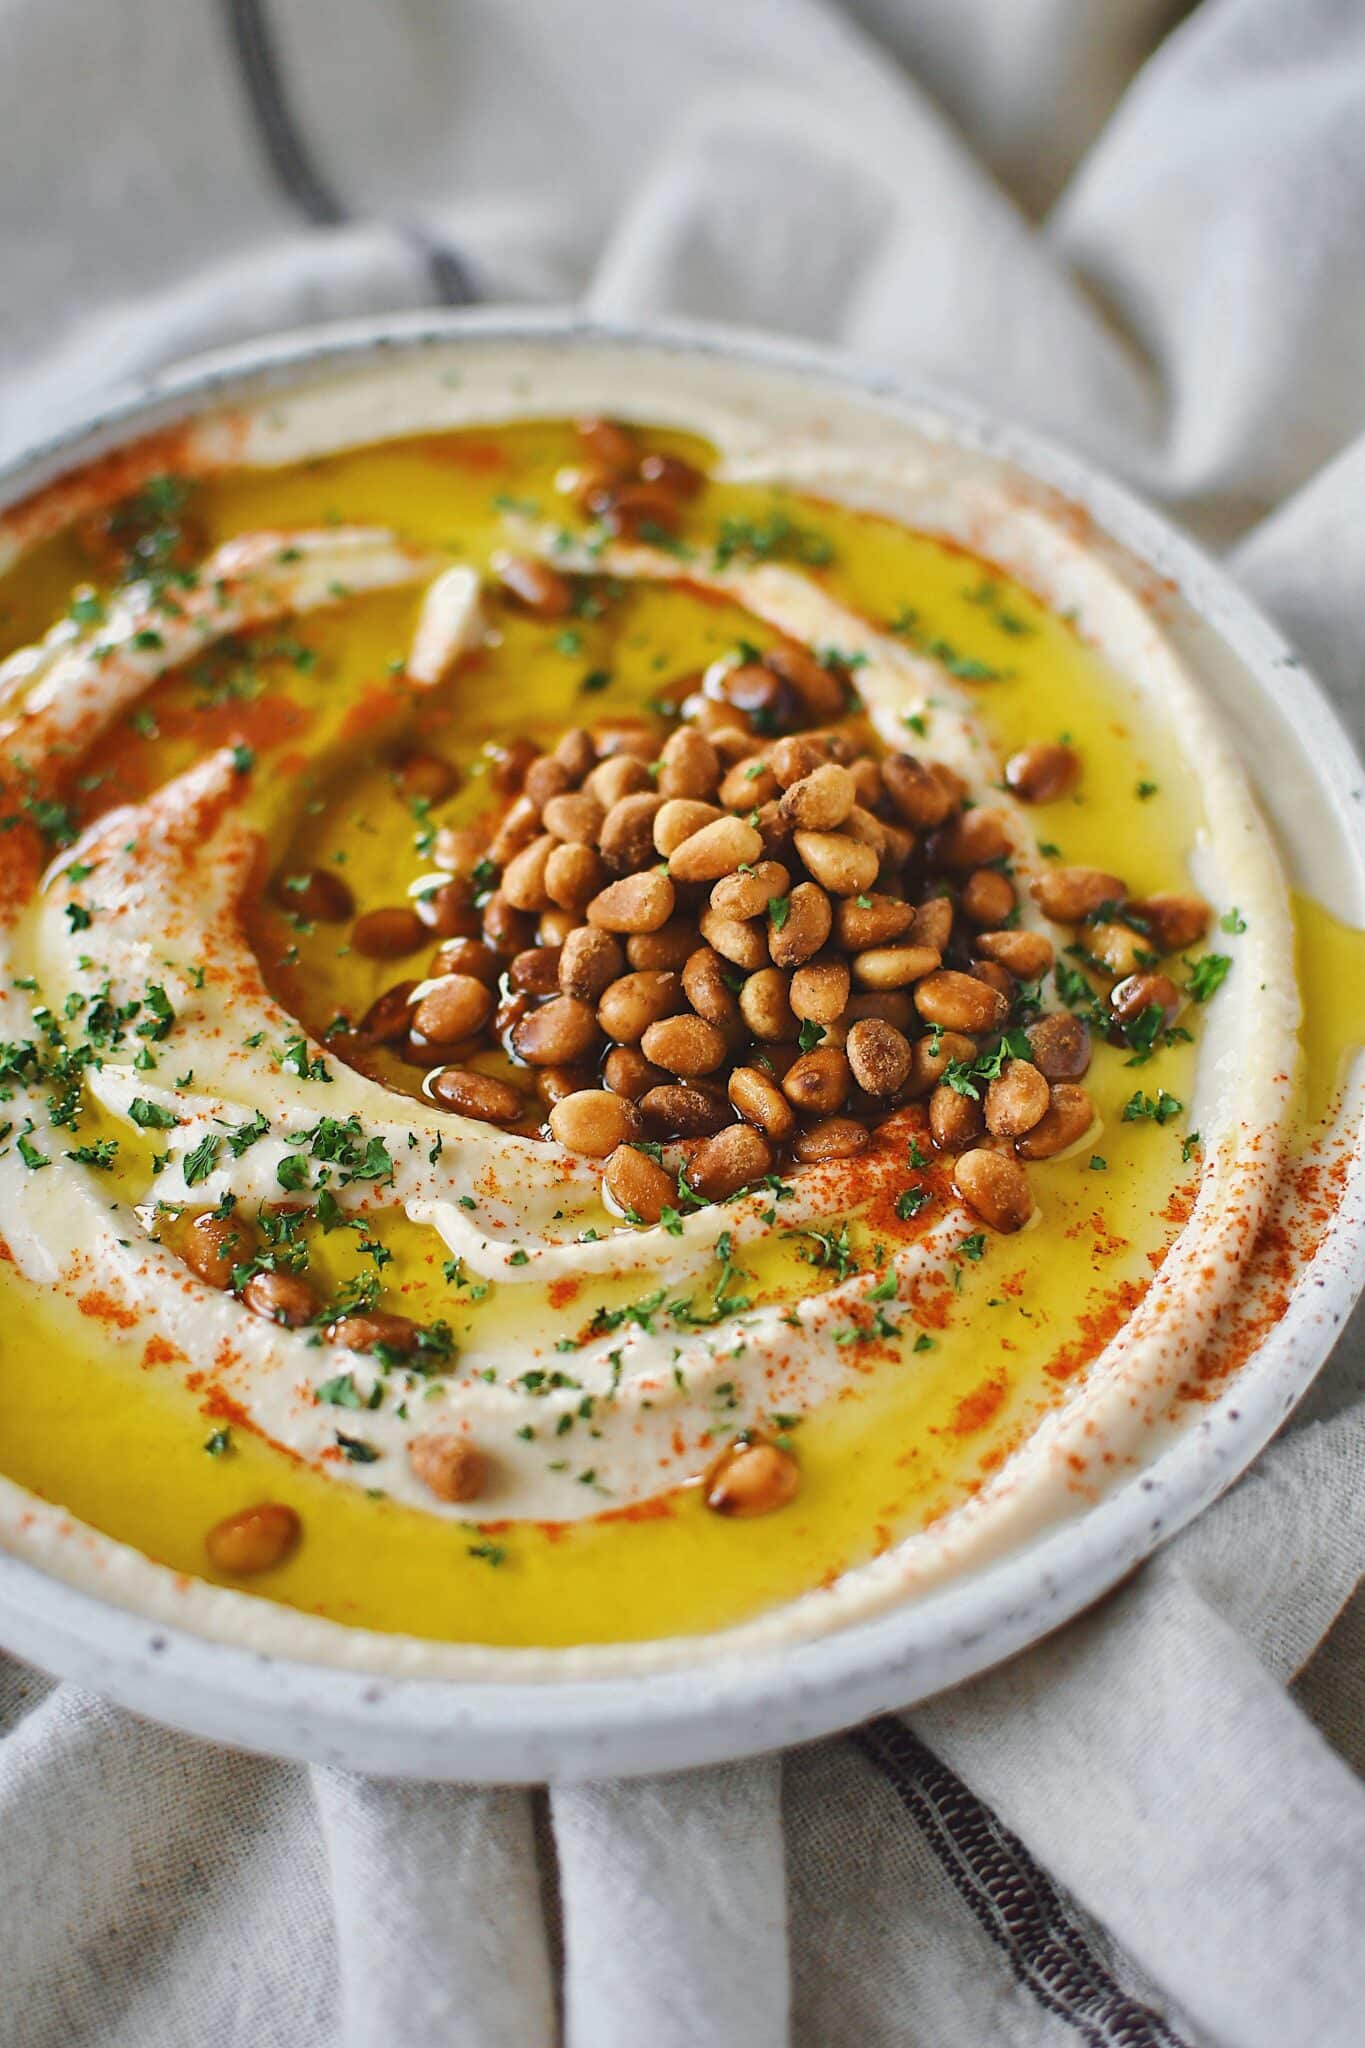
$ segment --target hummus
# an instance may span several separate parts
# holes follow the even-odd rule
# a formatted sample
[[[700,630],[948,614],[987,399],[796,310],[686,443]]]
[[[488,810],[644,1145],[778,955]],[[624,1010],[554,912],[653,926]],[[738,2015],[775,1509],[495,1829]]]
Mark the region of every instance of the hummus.
[[[776,396],[730,409],[565,353],[534,375],[495,350],[220,417],[64,483],[10,517],[0,602],[4,733],[0,1396],[3,1541],[113,1598],[231,1639],[409,1673],[628,1669],[836,1626],[1027,1540],[1143,1457],[1238,1286],[1276,1184],[1297,1081],[1299,1008],[1287,887],[1245,780],[1158,618],[1069,511],[948,441],[837,446]]]

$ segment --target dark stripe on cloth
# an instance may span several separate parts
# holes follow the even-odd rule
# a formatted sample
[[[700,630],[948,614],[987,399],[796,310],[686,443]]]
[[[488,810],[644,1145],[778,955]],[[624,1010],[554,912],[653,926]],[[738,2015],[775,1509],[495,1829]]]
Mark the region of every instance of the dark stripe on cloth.
[[[1186,2048],[1158,2013],[1125,1993],[1072,1918],[1055,1884],[1024,1846],[902,1722],[884,1716],[853,1733],[850,1739],[886,1778],[979,1924],[1007,1957],[1017,1979],[1048,2009],[1070,2024],[1092,2048]]]
[[[221,0],[234,50],[260,138],[276,180],[285,194],[311,222],[322,227],[344,225],[352,218],[312,158],[293,113],[264,0]],[[477,298],[464,262],[454,251],[437,244],[420,230],[401,228],[397,230],[424,261],[436,293],[444,304],[466,304]]]

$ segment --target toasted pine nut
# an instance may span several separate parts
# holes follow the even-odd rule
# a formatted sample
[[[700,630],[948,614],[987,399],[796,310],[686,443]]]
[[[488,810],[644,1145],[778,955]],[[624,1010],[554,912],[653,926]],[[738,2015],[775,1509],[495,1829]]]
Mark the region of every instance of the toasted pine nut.
[[[864,1018],[878,1018],[893,1025],[908,1037],[919,1032],[920,1023],[908,990],[864,991],[850,996],[841,1021],[845,1028]]]
[[[830,1117],[797,1134],[793,1148],[796,1158],[805,1165],[853,1157],[865,1150],[870,1142],[870,1135],[865,1125],[855,1119],[846,1117]]]
[[[676,498],[689,499],[699,494],[706,484],[705,473],[680,457],[662,452],[651,452],[643,457],[638,466],[640,478],[643,482],[654,485]]]
[[[521,791],[529,766],[538,757],[540,750],[532,740],[523,736],[504,744],[492,743],[485,750],[491,761],[490,779],[495,790],[502,797],[512,797]]]
[[[560,992],[558,973],[561,955],[560,946],[540,944],[514,955],[508,970],[509,985],[514,990],[536,996],[547,996]]]
[[[568,580],[548,564],[535,557],[506,557],[499,558],[495,567],[504,590],[523,609],[540,618],[555,619],[566,617],[572,608],[572,588]]]
[[[929,1102],[929,1118],[930,1132],[935,1146],[941,1151],[960,1151],[977,1143],[984,1130],[984,1119],[980,1103],[941,1083],[933,1089]]]
[[[1027,1175],[1017,1161],[1004,1153],[986,1149],[975,1149],[961,1154],[954,1167],[954,1185],[961,1196],[982,1220],[998,1232],[1011,1233],[1022,1228],[1033,1213],[1033,1199]]]
[[[562,734],[553,751],[553,757],[566,772],[573,787],[579,785],[596,764],[598,751],[591,734],[584,727],[570,727]]]
[[[535,923],[531,913],[517,911],[500,891],[493,892],[483,907],[481,930],[485,943],[502,956],[510,956],[525,949],[535,941]]]
[[[812,773],[833,758],[827,740],[813,734],[793,734],[778,740],[769,751],[768,758],[775,781],[785,790]]]
[[[726,980],[721,958],[711,946],[701,946],[690,955],[682,971],[682,985],[688,1000],[698,1015],[725,1031],[731,1030],[740,1020],[741,1015],[736,994]]]
[[[280,1503],[264,1502],[229,1515],[209,1530],[205,1540],[210,1562],[217,1571],[234,1576],[252,1576],[274,1568],[283,1563],[298,1545],[302,1532],[301,1520],[293,1509]]]
[[[783,898],[769,903],[767,949],[774,964],[780,967],[798,966],[817,954],[829,939],[833,914],[828,896],[815,882],[801,882],[785,898],[785,917],[779,916]]]
[[[877,848],[863,844],[843,833],[811,832],[798,830],[793,834],[796,849],[815,881],[835,896],[850,896],[870,890],[876,879],[880,863]]]
[[[753,1517],[778,1510],[788,1504],[799,1490],[800,1476],[796,1460],[778,1446],[765,1442],[749,1442],[733,1446],[713,1467],[707,1481],[705,1496],[706,1507],[718,1514],[737,1519]]]
[[[876,853],[880,862],[887,849],[888,841],[888,828],[872,813],[859,804],[855,803],[841,828],[843,834]]]
[[[1036,1066],[1027,1061],[1011,1058],[1006,1061],[999,1076],[988,1084],[985,1102],[985,1119],[988,1130],[996,1137],[1012,1139],[1019,1137],[1039,1123],[1050,1107],[1050,1093],[1047,1080]]]
[[[591,735],[597,755],[603,760],[623,755],[632,757],[648,770],[658,755],[660,741],[656,727],[643,717],[626,715],[615,719],[601,722],[593,728]]]
[[[766,914],[771,901],[786,895],[790,887],[790,874],[780,862],[762,859],[749,872],[737,872],[723,877],[715,883],[710,896],[710,907],[720,916],[745,920]]]
[[[538,912],[550,906],[552,899],[546,888],[546,866],[558,843],[550,833],[539,835],[512,858],[505,867],[500,886],[503,894],[514,909]]]
[[[445,941],[432,956],[428,970],[430,978],[437,978],[446,974],[470,975],[492,988],[496,987],[500,971],[500,963],[496,955],[480,941],[470,937],[457,937]]]
[[[314,868],[304,872],[283,876],[274,891],[281,905],[296,916],[310,922],[343,922],[353,915],[355,907],[354,896],[349,886],[340,876],[325,868]]]
[[[1053,964],[1054,952],[1052,943],[1044,934],[1024,929],[981,932],[975,942],[977,952],[984,958],[1000,964],[1012,975],[1024,981],[1039,981]]]
[[[835,908],[835,928],[839,942],[847,951],[854,952],[885,945],[910,932],[917,914],[911,905],[896,897],[874,893],[865,897],[843,898]]]
[[[648,1026],[641,1039],[641,1050],[651,1062],[684,1079],[693,1079],[712,1072],[724,1062],[727,1048],[724,1036],[718,1028],[692,1012],[665,1018]]]
[[[528,845],[540,834],[540,805],[524,793],[515,799],[503,816],[487,848],[487,858],[497,867],[505,867],[521,849]],[[542,770],[553,770],[562,777],[562,771],[557,770],[554,763],[538,760],[529,772],[536,773]]]
[[[605,864],[595,849],[584,843],[555,844],[546,861],[544,871],[544,892],[554,906],[578,915],[583,914],[588,904],[606,885],[608,876]]]
[[[512,1042],[520,1057],[532,1066],[571,1064],[587,1057],[596,1047],[598,1040],[597,1016],[592,1006],[576,998],[561,995],[528,1012],[512,1029]]]
[[[856,800],[864,808],[875,809],[881,802],[885,792],[878,762],[871,755],[859,755],[848,764],[857,791]],[[898,832],[904,835],[907,853],[914,837],[906,827],[897,827]]]
[[[726,814],[713,804],[692,798],[674,797],[662,802],[656,813],[653,825],[653,843],[656,853],[669,860],[689,838],[707,826],[719,822]]]
[[[603,417],[581,418],[575,422],[575,430],[591,455],[606,469],[627,473],[635,468],[639,453],[638,439],[630,427]]]
[[[799,699],[806,718],[814,723],[841,717],[845,707],[846,695],[844,684],[804,648],[791,641],[773,645],[764,655],[765,664],[790,684]]]
[[[721,776],[720,759],[712,742],[693,728],[684,726],[674,732],[663,746],[657,788],[663,798],[711,799],[716,792]]]
[[[434,887],[423,880],[413,898],[412,906],[429,936],[441,938],[472,937],[478,932],[480,922],[464,883],[452,880]]]
[[[605,813],[626,795],[651,789],[652,785],[648,770],[643,761],[628,753],[619,753],[600,760],[592,769],[584,781],[583,789],[601,804]]]
[[[823,764],[788,787],[780,800],[782,810],[797,828],[821,832],[835,831],[849,817],[857,799],[857,787],[853,776],[847,768],[831,761]]]
[[[795,1039],[798,1027],[789,999],[786,974],[775,966],[768,966],[757,971],[746,979],[739,993],[739,1006],[745,1022],[754,1038],[764,1042],[778,1042]]]
[[[289,1328],[300,1328],[311,1322],[318,1313],[319,1304],[312,1286],[301,1276],[282,1271],[260,1271],[251,1275],[243,1288],[241,1298],[246,1307],[255,1315]]]
[[[728,1082],[729,1100],[745,1121],[755,1125],[775,1144],[780,1144],[790,1135],[795,1125],[795,1112],[774,1082],[757,1068],[747,1066],[734,1068]]]
[[[637,970],[614,979],[601,993],[597,1014],[599,1026],[608,1037],[621,1044],[637,1043],[650,1027],[673,1014],[682,1006],[682,985],[678,973],[664,970]]]
[[[388,906],[365,913],[356,919],[351,929],[351,945],[355,951],[369,958],[397,958],[416,952],[427,940],[427,931],[417,913],[407,906]]]
[[[852,973],[861,986],[876,989],[891,989],[907,987],[936,972],[941,964],[941,956],[936,950],[910,943],[881,946],[857,953],[852,960]]]
[[[483,1030],[496,1006],[493,992],[484,981],[470,975],[449,974],[428,985],[427,991],[412,1009],[411,1030],[420,1043],[435,1047],[455,1045]]]
[[[730,1124],[714,1136],[701,1141],[691,1155],[684,1170],[684,1178],[693,1191],[707,1201],[723,1201],[771,1171],[774,1159],[772,1148],[764,1136],[746,1122]]]
[[[663,1138],[711,1136],[733,1122],[725,1097],[702,1087],[666,1082],[646,1091],[639,1099],[640,1110],[652,1135]]]
[[[397,766],[395,780],[400,791],[408,800],[416,799],[432,805],[443,802],[459,785],[459,773],[452,763],[434,753],[415,751],[406,755]]]
[[[443,827],[437,834],[432,854],[433,865],[454,878],[472,884],[473,873],[487,853],[484,836],[470,828]]]
[[[1085,934],[1085,950],[1110,973],[1119,977],[1132,976],[1152,965],[1155,957],[1144,936],[1131,927],[1117,922],[1100,922],[1088,927]]]
[[[208,1211],[187,1223],[175,1247],[181,1259],[205,1284],[225,1290],[232,1286],[234,1267],[249,1263],[257,1243],[256,1231],[248,1221],[235,1215],[223,1216]]]
[[[719,787],[718,801],[728,809],[748,814],[758,807],[775,799],[779,792],[779,785],[768,763],[760,754],[747,754],[729,766]]]
[[[880,764],[883,784],[897,809],[911,827],[919,831],[930,831],[942,826],[955,807],[952,794],[941,778],[914,756],[903,753],[894,753],[883,758]]]
[[[1083,1020],[1064,1012],[1054,1012],[1027,1026],[1026,1035],[1030,1044],[1032,1061],[1050,1082],[1077,1080],[1087,1072],[1091,1058],[1091,1042],[1089,1030]]]
[[[792,690],[777,674],[761,663],[743,662],[736,665],[721,663],[716,670],[715,687],[725,702],[752,719],[758,719],[767,731],[785,729],[794,722],[795,702]]]
[[[562,842],[595,845],[605,816],[603,805],[590,791],[579,789],[553,796],[543,807],[542,820],[545,829]]]
[[[592,492],[589,499],[590,509],[610,533],[638,538],[660,533],[673,536],[680,526],[680,513],[676,495],[666,490],[643,482],[619,481]]]
[[[1095,1122],[1093,1105],[1087,1091],[1080,1086],[1059,1082],[1051,1087],[1050,1105],[1046,1113],[1028,1133],[1017,1140],[1015,1148],[1020,1158],[1030,1160],[1051,1159],[1069,1149],[1089,1133]]]
[[[693,919],[675,915],[654,932],[629,934],[626,944],[627,958],[633,968],[679,971],[699,944],[699,929]]]
[[[996,992],[1008,1003],[1012,1002],[1015,991],[1015,982],[1009,971],[997,962],[987,959],[980,959],[973,962],[967,971],[970,978],[977,980]]]
[[[622,974],[625,963],[620,943],[609,934],[589,927],[579,927],[568,936],[561,950],[559,964],[559,987],[564,994],[589,1002],[597,1000],[605,988]]]
[[[547,1111],[570,1095],[595,1087],[598,1078],[591,1064],[580,1063],[568,1065],[540,1067],[535,1069],[533,1079],[537,1099]]]
[[[928,1095],[954,1061],[971,1061],[976,1055],[976,1045],[970,1037],[950,1030],[929,1034],[913,1042],[910,1080],[907,1092],[913,1097]]]
[[[945,896],[935,896],[929,898],[916,908],[909,936],[914,944],[932,947],[941,952],[946,950],[952,931],[954,913],[951,899]]]
[[[372,1352],[380,1349],[397,1354],[408,1355],[418,1349],[421,1332],[420,1325],[407,1316],[383,1311],[354,1311],[335,1319],[327,1325],[324,1333],[328,1342],[355,1352]]]
[[[724,816],[694,832],[669,856],[669,874],[676,883],[714,882],[742,865],[758,863],[763,854],[763,843],[759,831],[739,818]]]
[[[949,970],[940,970],[919,981],[915,987],[914,999],[918,1012],[928,1023],[963,1033],[982,1032],[1001,1028],[1008,1014],[1008,1003],[997,991],[969,975]]]
[[[699,924],[701,936],[718,955],[747,971],[755,971],[769,961],[769,944],[762,927],[754,922],[722,917],[708,908],[700,915]]]
[[[759,805],[753,821],[762,838],[765,857],[790,865],[794,858],[793,832],[790,823],[783,814],[777,801],[768,801]]]
[[[1183,1002],[1182,992],[1170,977],[1164,974],[1143,973],[1133,975],[1118,983],[1111,991],[1109,1001],[1116,1025],[1130,1024],[1152,1006],[1161,1009],[1163,1026],[1169,1026],[1179,1013]]]
[[[793,973],[789,993],[791,1008],[797,1018],[825,1025],[834,1023],[843,1013],[849,1000],[850,976],[848,962],[834,955],[822,955],[808,961]]]
[[[553,1137],[568,1150],[594,1158],[606,1158],[618,1146],[640,1136],[642,1128],[639,1113],[626,1097],[608,1091],[589,1088],[565,1095],[550,1111],[549,1126]]]
[[[848,1059],[841,1049],[823,1046],[800,1056],[789,1069],[782,1082],[783,1092],[797,1109],[829,1115],[842,1109],[850,1093],[852,1078]]]
[[[438,1499],[452,1504],[470,1502],[486,1490],[489,1464],[484,1454],[468,1439],[452,1433],[415,1436],[408,1445],[408,1458],[415,1476]]]
[[[609,1052],[603,1064],[603,1079],[607,1088],[635,1103],[650,1089],[666,1083],[667,1076],[648,1061],[636,1046],[617,1045]]]
[[[678,1191],[674,1181],[661,1165],[629,1144],[622,1144],[609,1158],[603,1176],[603,1187],[621,1213],[650,1225],[660,1222],[664,1206],[677,1206]]]
[[[962,888],[960,900],[963,914],[978,927],[997,927],[1003,924],[1015,907],[1015,891],[1007,877],[994,868],[978,868],[970,874]]]
[[[455,1067],[447,1067],[429,1077],[425,1090],[439,1107],[477,1121],[505,1124],[515,1123],[525,1115],[526,1104],[519,1092],[507,1083],[477,1071]]]
[[[1106,903],[1118,903],[1126,896],[1125,886],[1120,878],[1104,871],[1083,867],[1071,866],[1049,870],[1032,882],[1032,894],[1046,916],[1060,923],[1076,924],[1095,913]]]
[[[618,874],[630,873],[651,863],[654,855],[654,826],[656,817],[665,801],[656,791],[646,790],[623,797],[606,812],[599,838],[599,849],[608,867]]]
[[[1191,894],[1168,892],[1130,900],[1124,910],[1143,926],[1148,934],[1150,949],[1163,954],[1186,950],[1198,943],[1206,934],[1212,913],[1208,904],[1201,898]]]
[[[998,812],[987,808],[974,808],[958,814],[934,839],[934,854],[938,861],[957,869],[980,869],[1010,853],[1011,843],[1004,821]]]
[[[1073,749],[1060,743],[1037,742],[1012,755],[1005,765],[1005,780],[1012,792],[1024,802],[1034,804],[1054,802],[1069,794],[1079,779],[1081,761]]]
[[[673,915],[676,899],[675,888],[669,876],[649,870],[623,877],[600,892],[587,906],[587,919],[593,927],[619,933],[636,933],[658,930]]]
[[[911,1047],[905,1036],[893,1026],[881,1020],[867,1019],[855,1022],[849,1030],[845,1043],[845,1052],[855,1080],[870,1096],[888,1098],[897,1095],[909,1078],[911,1067]]]

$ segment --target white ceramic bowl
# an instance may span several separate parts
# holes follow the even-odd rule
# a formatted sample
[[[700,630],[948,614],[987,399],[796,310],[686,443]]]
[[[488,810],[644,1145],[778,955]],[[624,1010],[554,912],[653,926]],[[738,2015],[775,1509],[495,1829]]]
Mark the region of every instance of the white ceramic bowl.
[[[796,1743],[924,1698],[991,1665],[1055,1628],[1102,1594],[1241,1475],[1309,1386],[1365,1281],[1365,1155],[1357,1155],[1347,1196],[1287,1312],[1221,1396],[1100,1502],[1023,1549],[874,1619],[783,1649],[619,1679],[512,1684],[388,1679],[249,1652],[154,1624],[0,1553],[0,1642],[16,1654],[160,1721],[235,1745],[388,1775],[486,1781],[537,1781],[669,1770]],[[306,331],[229,350],[149,381],[0,474],[0,508],[139,434],[271,391],[354,377],[373,392],[395,359],[458,368],[460,350],[502,342],[526,351],[616,348],[712,393],[740,394],[755,378],[807,408],[814,399],[838,435],[875,435],[879,425],[949,435],[1043,481],[1078,506],[1133,559],[1179,592],[1167,630],[1197,670],[1251,771],[1273,758],[1274,786],[1258,788],[1294,879],[1346,921],[1365,925],[1365,779],[1337,717],[1280,636],[1211,561],[1147,507],[1067,453],[939,391],[896,385],[827,352],[709,327],[624,331],[569,315],[488,313],[410,316]],[[376,431],[405,432],[414,424],[397,405]]]

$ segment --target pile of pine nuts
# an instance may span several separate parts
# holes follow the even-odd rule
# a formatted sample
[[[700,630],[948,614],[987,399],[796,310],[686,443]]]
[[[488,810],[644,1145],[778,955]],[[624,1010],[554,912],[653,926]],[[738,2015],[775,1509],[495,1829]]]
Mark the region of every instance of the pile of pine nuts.
[[[440,939],[425,978],[388,988],[337,1051],[358,1059],[382,1043],[428,1069],[424,1092],[448,1110],[509,1128],[538,1121],[522,1087],[470,1064],[500,1043],[537,1098],[549,1137],[600,1164],[606,1201],[629,1220],[654,1224],[680,1195],[659,1148],[677,1143],[690,1196],[719,1202],[781,1167],[856,1156],[892,1107],[925,1098],[933,1147],[953,1157],[957,1192],[995,1230],[1018,1230],[1034,1209],[1025,1165],[1067,1151],[1092,1128],[1089,1025],[1064,1011],[1038,1015],[1037,987],[1053,966],[1053,942],[1020,923],[1008,812],[967,801],[964,782],[940,763],[877,747],[842,668],[786,641],[757,656],[749,649],[673,686],[674,725],[643,717],[568,728],[550,753],[513,741],[496,759],[499,807],[487,827],[440,830],[433,855],[444,880],[417,903],[370,910],[352,923],[358,951],[395,959]],[[1153,961],[1202,937],[1210,913],[1198,897],[1165,896],[1130,905],[1122,878],[1091,869],[1052,868],[1033,887],[1048,919],[1085,929],[1086,952],[1117,979],[1110,998],[1117,1025],[1155,1002],[1170,1021],[1182,997]],[[667,510],[695,490],[697,474],[672,458],[643,456],[627,431],[600,420],[581,427],[592,465],[572,486],[614,530],[671,526]],[[523,557],[501,565],[503,601],[551,623],[571,614],[575,586],[547,562]],[[1053,801],[1073,785],[1080,765],[1069,747],[1040,742],[1010,759],[1005,781],[1023,802]],[[313,917],[350,918],[355,907],[334,873],[290,878],[291,907]],[[405,793],[439,802],[457,781],[449,762],[428,753],[408,755],[397,771]],[[979,1086],[960,1082],[1010,1031],[1013,1050]]]

